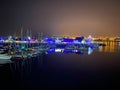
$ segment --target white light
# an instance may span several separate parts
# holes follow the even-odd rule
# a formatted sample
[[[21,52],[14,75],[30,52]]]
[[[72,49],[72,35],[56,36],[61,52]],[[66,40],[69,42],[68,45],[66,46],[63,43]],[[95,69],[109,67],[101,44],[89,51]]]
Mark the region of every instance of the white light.
[[[85,44],[86,43],[85,40],[81,40],[83,41],[80,43]]]
[[[93,52],[92,48],[89,47],[88,50],[88,55],[89,55]]]
[[[73,52],[78,52],[78,50],[73,50]]]
[[[28,37],[29,41],[31,38],[32,37]]]
[[[62,52],[62,49],[55,49],[55,52]]]
[[[92,36],[90,35],[89,34],[88,39],[92,39]]]

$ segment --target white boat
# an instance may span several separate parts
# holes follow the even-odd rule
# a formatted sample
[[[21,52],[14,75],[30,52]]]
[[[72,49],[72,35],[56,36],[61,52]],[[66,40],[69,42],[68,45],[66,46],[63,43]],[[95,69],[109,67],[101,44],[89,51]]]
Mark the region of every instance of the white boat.
[[[0,54],[0,59],[4,59],[8,60],[11,59],[12,56],[7,54]]]
[[[0,53],[4,53],[4,51],[2,50],[0,50]]]
[[[6,49],[0,47],[0,54],[5,53],[5,51]]]

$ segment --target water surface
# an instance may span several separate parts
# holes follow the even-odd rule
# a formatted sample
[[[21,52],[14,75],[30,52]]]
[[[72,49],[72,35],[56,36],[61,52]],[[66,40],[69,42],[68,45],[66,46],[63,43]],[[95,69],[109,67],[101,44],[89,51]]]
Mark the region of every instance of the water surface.
[[[47,54],[43,54],[38,57],[35,59],[31,59],[27,60],[24,62],[19,62],[15,63],[5,64],[0,67],[0,74],[1,86],[5,88],[8,87],[14,89],[20,88],[23,89],[43,90],[48,89],[61,90],[74,89],[72,90],[89,89],[109,89],[113,88],[114,90],[117,86],[119,89],[120,77],[120,49],[119,42],[113,43],[115,42],[112,42],[107,44],[107,46],[102,46],[95,50],[90,54],[89,55],[87,51],[82,54],[68,53],[62,53],[60,52]]]

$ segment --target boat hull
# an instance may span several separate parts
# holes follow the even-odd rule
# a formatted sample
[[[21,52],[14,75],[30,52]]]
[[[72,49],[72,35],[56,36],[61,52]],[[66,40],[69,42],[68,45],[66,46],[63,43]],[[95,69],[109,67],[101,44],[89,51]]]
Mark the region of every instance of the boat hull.
[[[1,53],[0,58],[0,59],[4,59],[7,60],[11,59],[11,56],[7,55],[8,54],[4,54],[2,55]]]

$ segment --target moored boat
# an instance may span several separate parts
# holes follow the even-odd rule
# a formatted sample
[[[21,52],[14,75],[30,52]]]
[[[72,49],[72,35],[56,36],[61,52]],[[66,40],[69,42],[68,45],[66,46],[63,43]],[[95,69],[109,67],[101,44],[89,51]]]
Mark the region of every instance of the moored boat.
[[[0,54],[0,59],[4,59],[8,60],[11,59],[12,56],[7,54]]]
[[[24,60],[24,57],[21,55],[13,55],[11,58],[12,61],[17,61]]]

